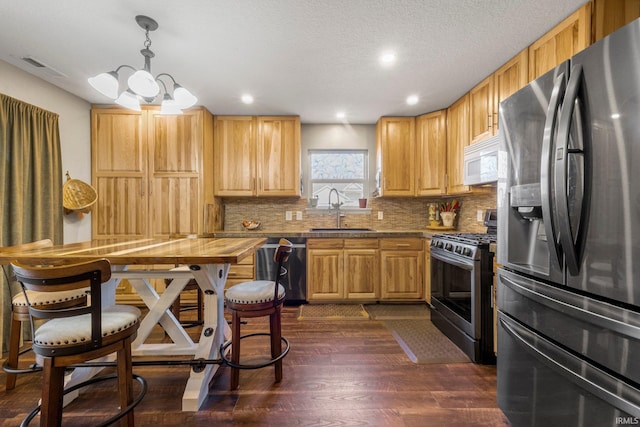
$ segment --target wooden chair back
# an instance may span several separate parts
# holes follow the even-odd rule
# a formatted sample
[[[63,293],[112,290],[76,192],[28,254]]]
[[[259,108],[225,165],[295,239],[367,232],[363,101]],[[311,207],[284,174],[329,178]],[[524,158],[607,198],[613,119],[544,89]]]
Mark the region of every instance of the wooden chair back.
[[[286,268],[284,268],[284,264],[288,261],[289,257],[293,251],[293,244],[288,240],[281,237],[279,244],[274,253],[274,261],[277,265],[277,269],[275,270],[274,287],[274,297],[273,301],[274,305],[278,305],[278,292],[280,281],[283,276],[287,274]]]
[[[99,259],[94,261],[58,266],[35,266],[22,264],[16,261],[11,264],[16,278],[21,284],[26,298],[32,325],[32,335],[35,330],[33,322],[34,318],[41,319],[48,319],[78,316],[86,314],[91,314],[91,342],[75,343],[68,346],[54,350],[55,354],[46,354],[48,349],[39,348],[34,340],[33,347],[35,352],[47,356],[59,356],[80,353],[102,347],[102,335],[101,304],[102,296],[101,285],[111,278],[111,269],[109,261],[105,259]],[[42,292],[53,292],[73,290],[88,287],[91,295],[89,305],[72,307],[61,309],[51,309],[44,306],[33,307],[28,300],[27,290]]]

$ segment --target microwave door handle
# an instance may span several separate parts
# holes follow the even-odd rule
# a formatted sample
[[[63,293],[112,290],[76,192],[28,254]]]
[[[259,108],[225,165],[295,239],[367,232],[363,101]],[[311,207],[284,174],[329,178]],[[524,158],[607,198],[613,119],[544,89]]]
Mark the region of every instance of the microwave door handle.
[[[552,141],[554,137],[557,124],[558,114],[558,110],[566,87],[565,73],[560,73],[555,79],[546,116],[542,143],[541,158],[540,185],[542,210],[548,247],[551,260],[556,259],[561,267],[562,265],[562,255],[559,250],[551,206],[552,202],[550,177],[552,164]]]
[[[568,195],[568,161],[570,155],[584,155],[583,150],[569,148],[570,129],[572,118],[576,118],[578,130],[582,129],[581,115],[577,112],[574,117],[574,111],[582,78],[582,65],[572,66],[571,75],[567,87],[565,99],[559,117],[557,145],[555,151],[555,183],[556,205],[558,216],[558,228],[560,232],[560,243],[565,257],[565,261],[570,274],[577,275],[579,271],[578,251],[575,238],[572,233],[569,211]],[[581,179],[585,179],[584,175]]]

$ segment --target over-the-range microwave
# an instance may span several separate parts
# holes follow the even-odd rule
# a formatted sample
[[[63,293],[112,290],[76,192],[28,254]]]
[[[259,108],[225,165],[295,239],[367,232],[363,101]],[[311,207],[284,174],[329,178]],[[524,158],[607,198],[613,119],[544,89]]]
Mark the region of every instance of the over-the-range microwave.
[[[473,144],[464,148],[464,185],[478,185],[496,182],[498,177],[498,154],[501,138],[501,133],[478,143]]]

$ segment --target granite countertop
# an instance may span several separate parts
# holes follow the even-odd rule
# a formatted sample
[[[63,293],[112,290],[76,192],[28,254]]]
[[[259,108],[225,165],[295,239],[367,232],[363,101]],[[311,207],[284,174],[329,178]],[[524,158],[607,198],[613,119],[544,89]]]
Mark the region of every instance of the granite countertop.
[[[288,237],[294,238],[296,237],[305,238],[364,238],[395,237],[402,238],[407,237],[430,238],[434,233],[428,230],[376,230],[364,231],[360,229],[351,230],[347,228],[338,230],[308,231],[280,231],[260,230],[226,231],[219,231],[212,233],[216,237]]]

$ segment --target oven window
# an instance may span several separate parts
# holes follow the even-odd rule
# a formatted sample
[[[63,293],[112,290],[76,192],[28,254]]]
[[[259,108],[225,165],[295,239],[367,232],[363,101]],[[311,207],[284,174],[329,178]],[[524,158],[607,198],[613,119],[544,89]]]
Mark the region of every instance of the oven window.
[[[431,275],[432,297],[437,299],[471,324],[471,318],[472,296],[471,294],[472,272],[445,262],[432,256],[431,259]]]

